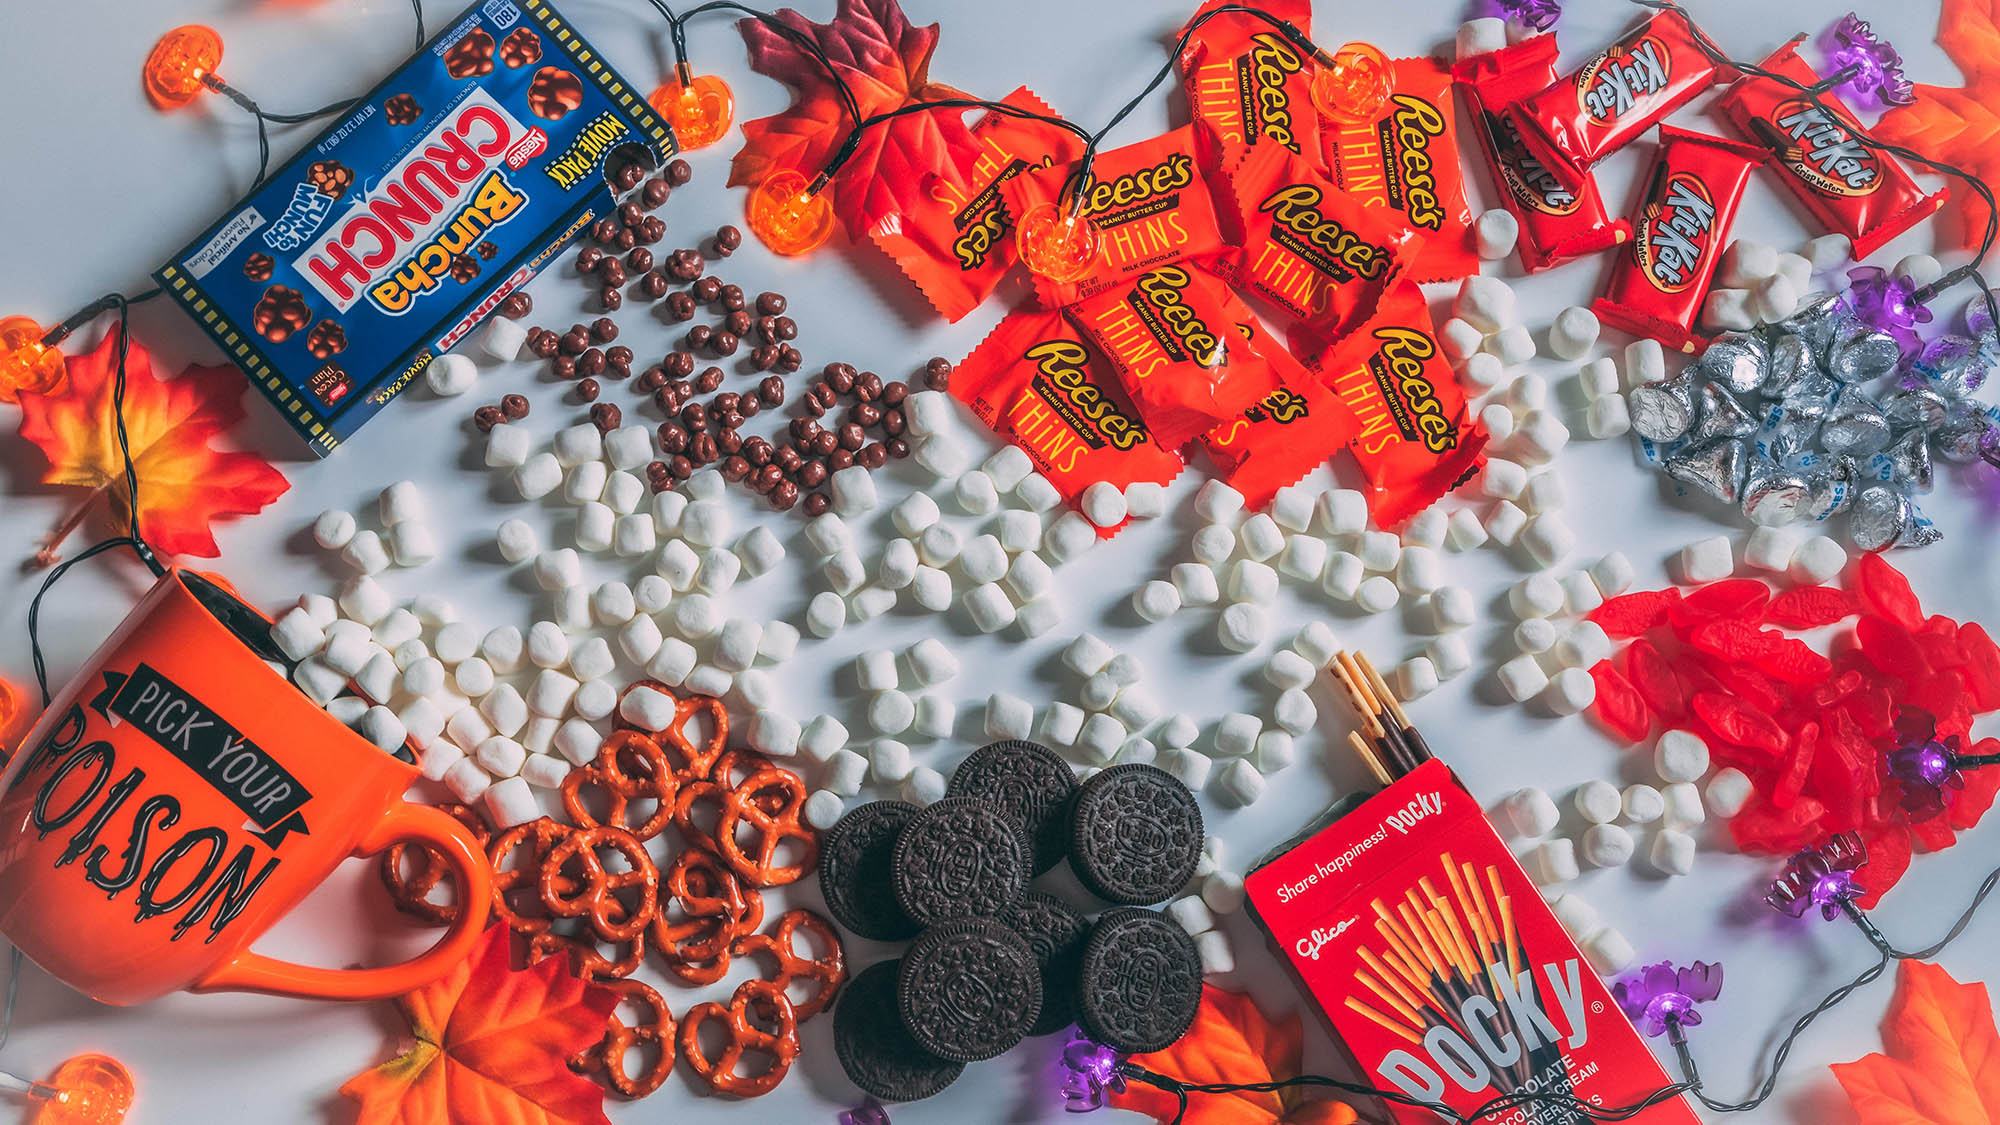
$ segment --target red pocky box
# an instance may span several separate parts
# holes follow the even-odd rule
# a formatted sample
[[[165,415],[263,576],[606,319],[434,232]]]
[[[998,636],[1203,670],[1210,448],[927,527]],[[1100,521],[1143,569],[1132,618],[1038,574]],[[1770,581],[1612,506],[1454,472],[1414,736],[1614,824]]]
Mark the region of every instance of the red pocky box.
[[[1832,90],[1817,95],[1823,109],[1801,93],[1769,78],[1745,75],[1723,97],[1716,107],[1742,134],[1766,150],[1766,164],[1778,173],[1785,186],[1829,231],[1846,235],[1853,242],[1855,260],[1865,259],[1890,240],[1937,211],[1950,195],[1947,189],[1927,194],[1894,157],[1871,150],[1854,137],[1852,115]],[[1762,68],[1812,88],[1821,78],[1795,53],[1802,34],[1778,49],[1762,62]]]
[[[1206,19],[1193,31],[1177,59],[1204,159],[1214,171],[1230,170],[1259,145],[1275,144],[1299,156],[1318,151],[1320,122],[1310,96],[1313,59],[1263,18],[1243,12],[1210,13],[1229,5],[1230,0],[1205,0],[1190,21]],[[1266,11],[1309,34],[1312,13],[1309,0],[1274,0],[1261,6]]]
[[[1659,11],[1554,85],[1525,97],[1516,108],[1522,139],[1544,165],[1573,188],[1581,183],[1583,172],[1627,144],[1705,89],[1716,76],[1716,65],[1696,44],[1694,27],[1684,12],[1672,7]]]
[[[1082,140],[1068,131],[1046,122],[990,111],[969,129],[980,150],[969,166],[957,169],[965,185],[962,189],[936,174],[928,175],[924,200],[906,213],[887,215],[870,229],[869,236],[914,283],[945,320],[956,322],[988,297],[1017,258],[1014,217],[1003,200],[1002,184],[1032,169],[1076,160],[1082,153]],[[1024,86],[1002,99],[1006,104],[1044,115],[1054,112]]]
[[[1083,214],[1099,233],[1101,258],[1097,269],[1077,281],[1060,283],[1038,276],[1032,280],[1036,296],[1046,307],[1061,307],[1118,286],[1124,279],[1162,264],[1213,257],[1225,248],[1210,191],[1197,163],[1193,127],[1185,126],[1153,138],[1096,155],[1088,182],[1081,185]],[[1064,186],[1075,170],[1075,163],[1060,163],[1011,178],[1001,187],[1010,214],[1020,217],[1042,202],[1062,205]]]
[[[1636,335],[1651,336],[1668,346],[1690,353],[1705,349],[1707,340],[1692,329],[1723,249],[1750,170],[1760,161],[1761,152],[1751,146],[1668,126],[1661,126],[1659,151],[1642,196],[1631,247],[1618,256],[1605,295],[1592,304],[1601,321]]]
[[[1415,232],[1416,244],[1407,274],[1416,281],[1456,280],[1479,270],[1470,239],[1471,212],[1465,198],[1451,91],[1454,83],[1451,73],[1430,58],[1405,58],[1392,63],[1390,98],[1373,118],[1351,125],[1324,118],[1320,124],[1323,156],[1334,185],[1368,204],[1390,208]]]
[[[1350,410],[1282,347],[1263,348],[1267,361],[1262,392],[1247,409],[1201,436],[1200,443],[1220,470],[1220,477],[1241,493],[1250,509],[1262,509],[1279,490],[1292,484],[1347,445],[1358,426]]]
[[[1421,289],[1412,281],[1398,285],[1363,325],[1330,343],[1307,329],[1295,329],[1289,338],[1293,351],[1354,417],[1350,446],[1369,484],[1371,517],[1384,529],[1398,526],[1470,477],[1482,461],[1487,434],[1470,415],[1465,396],[1440,348]]]
[[[1630,227],[1623,218],[1609,219],[1592,172],[1581,171],[1574,186],[1560,178],[1526,147],[1512,105],[1521,99],[1555,83],[1556,35],[1547,32],[1498,50],[1459,61],[1453,72],[1475,120],[1474,132],[1486,157],[1488,172],[1502,201],[1519,223],[1518,253],[1524,269],[1534,272],[1617,245],[1630,237]]]
[[[1334,186],[1321,169],[1275,145],[1254,151],[1230,176],[1231,198],[1224,223],[1238,250],[1217,260],[1216,272],[1241,291],[1258,295],[1296,322],[1328,338],[1337,336],[1372,313],[1385,293],[1403,275],[1414,247],[1414,232],[1390,209],[1372,206]]]
[[[1256,868],[1245,878],[1248,905],[1369,1083],[1465,1112],[1495,1097],[1520,1091],[1566,1092],[1605,1109],[1629,1105],[1670,1084],[1668,1077],[1472,797],[1441,761],[1431,760]],[[1696,1125],[1698,1119],[1683,1099],[1674,1099],[1627,1118],[1642,1125]],[[1439,1119],[1427,1109],[1384,1103],[1382,1112],[1404,1125],[1428,1125]],[[1552,1109],[1546,1118],[1527,1108],[1504,1121],[1566,1121],[1572,1116]]]
[[[1157,441],[1113,372],[1108,358],[1057,310],[1018,309],[1006,317],[954,370],[950,390],[1003,438],[1017,444],[1073,504],[1090,484],[1106,479],[1122,487],[1136,481],[1169,482],[1185,467],[1178,453]]]
[[[1259,340],[1274,344],[1243,301],[1216,277],[1188,264],[1169,264],[1144,272],[1117,288],[1064,310],[1073,324],[1101,348],[1156,439],[1164,448],[1177,449],[1251,404],[1264,390],[1268,368]]]

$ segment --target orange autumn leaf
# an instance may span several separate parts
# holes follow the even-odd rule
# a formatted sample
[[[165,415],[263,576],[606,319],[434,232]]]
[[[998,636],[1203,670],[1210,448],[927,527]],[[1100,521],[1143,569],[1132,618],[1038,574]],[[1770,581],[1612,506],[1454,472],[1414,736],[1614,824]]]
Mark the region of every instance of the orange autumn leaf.
[[[2000,0],[1944,0],[1936,40],[1966,78],[1964,87],[1915,85],[1916,102],[1884,113],[1874,131],[1876,138],[1916,150],[1931,159],[1956,166],[1989,181],[2000,175]],[[1948,219],[1946,234],[1967,249],[1977,245],[1985,222],[1984,205],[1961,183],[1952,183],[1953,196],[1944,213]]]
[[[1880,1027],[1886,1052],[1831,1067],[1863,1125],[1993,1125],[2000,1120],[2000,1038],[1985,985],[1957,983],[1943,968],[1926,962],[1904,961],[1899,964],[1897,994]]]
[[[615,991],[575,978],[565,957],[548,957],[518,972],[509,968],[510,934],[504,923],[490,926],[469,958],[445,977],[398,999],[416,1041],[406,1052],[349,1080],[339,1092],[362,1103],[356,1125],[581,1125],[607,1125],[601,1087],[569,1070],[567,1059],[601,1038],[618,999]]]
[[[1194,1023],[1177,1043],[1163,1051],[1132,1056],[1132,1062],[1163,1075],[1193,1084],[1223,1083],[1252,1084],[1299,1075],[1303,1045],[1302,1025],[1297,1012],[1274,1024],[1248,995],[1206,985]],[[1352,1108],[1340,1101],[1306,1098],[1301,1088],[1267,1093],[1191,1094],[1187,1125],[1351,1125],[1357,1118]],[[1111,1105],[1170,1121],[1178,1105],[1174,1097],[1155,1087],[1135,1082],[1110,1097]]]
[[[13,749],[12,739],[18,735],[25,733],[25,716],[21,703],[24,694],[5,679],[0,679],[0,762],[4,762]]]
[[[978,155],[978,146],[964,123],[962,109],[921,112],[874,126],[861,136],[856,150],[832,181],[832,207],[852,239],[859,241],[875,223],[925,200],[927,183],[963,186],[958,170]],[[821,25],[788,8],[771,17],[817,45],[852,92],[863,118],[917,101],[968,96],[954,88],[930,81],[928,70],[938,40],[938,25],[912,26],[895,0],[839,0],[835,18]],[[783,113],[744,122],[745,145],[732,160],[729,185],[757,184],[773,171],[796,170],[810,180],[825,166],[854,124],[823,65],[788,38],[756,18],[739,21],[752,68],[792,87],[796,99]]]
[[[126,362],[125,425],[139,486],[141,533],[159,554],[213,557],[220,554],[209,525],[216,517],[257,513],[288,489],[285,478],[255,453],[211,449],[210,440],[242,419],[245,382],[235,368],[190,366],[176,379],[159,381],[143,348],[131,342]],[[109,526],[122,532],[129,520],[129,503],[113,408],[117,331],[115,326],[93,352],[67,358],[70,391],[58,397],[22,393],[20,435],[40,448],[50,464],[43,482],[89,490],[76,511],[52,536],[51,548],[92,508],[107,511]],[[109,502],[100,508],[95,502],[100,495]]]

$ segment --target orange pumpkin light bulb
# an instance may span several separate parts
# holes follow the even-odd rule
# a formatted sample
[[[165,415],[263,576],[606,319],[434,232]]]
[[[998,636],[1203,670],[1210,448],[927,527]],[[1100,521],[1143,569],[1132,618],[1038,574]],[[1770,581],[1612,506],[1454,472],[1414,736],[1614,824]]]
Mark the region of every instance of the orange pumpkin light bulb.
[[[669,122],[682,150],[694,150],[713,144],[725,135],[733,121],[733,95],[728,85],[718,76],[706,74],[690,78],[683,76],[662,84],[648,98],[649,104]]]
[[[156,43],[147,60],[143,72],[143,83],[149,102],[162,111],[178,108],[189,103],[206,88],[205,80],[213,74],[223,54],[223,46],[219,35],[211,28],[201,25],[185,25],[169,31]]]
[[[830,200],[798,171],[786,170],[768,176],[751,195],[747,207],[748,223],[753,233],[771,250],[783,256],[803,255],[823,244],[831,234],[833,219]]]
[[[1063,283],[1075,280],[1089,271],[1098,257],[1100,243],[1097,227],[1074,210],[1062,211],[1052,202],[1044,202],[1030,209],[1018,224],[1016,235],[1020,259],[1031,271],[1053,282]]]
[[[0,402],[15,402],[22,391],[44,394],[58,393],[66,386],[67,376],[64,357],[60,350],[43,344],[44,331],[33,319],[23,316],[10,316],[0,320]]]
[[[54,1096],[43,1101],[33,1125],[117,1125],[124,1121],[134,1099],[134,1083],[128,1070],[113,1058],[99,1054],[87,1054],[70,1058],[60,1066],[48,1085],[54,1087]]]
[[[1320,61],[1311,88],[1313,101],[1328,116],[1341,123],[1356,124],[1372,120],[1391,96],[1391,61],[1379,48],[1364,42],[1349,42]]]

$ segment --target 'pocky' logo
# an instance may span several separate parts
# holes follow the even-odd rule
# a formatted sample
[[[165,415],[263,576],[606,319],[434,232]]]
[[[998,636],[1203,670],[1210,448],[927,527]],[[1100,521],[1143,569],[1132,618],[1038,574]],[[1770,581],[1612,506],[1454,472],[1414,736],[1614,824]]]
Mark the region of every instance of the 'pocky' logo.
[[[1579,106],[1595,121],[1605,123],[1616,121],[1648,98],[1666,90],[1670,76],[1669,53],[1660,39],[1646,35],[1634,44],[1615,44],[1584,67],[1575,78]]]
[[[1295,50],[1275,34],[1264,32],[1251,36],[1252,48],[1247,58],[1248,72],[1245,93],[1245,120],[1255,122],[1258,135],[1272,139],[1296,154],[1300,152],[1299,142],[1295,136],[1287,80],[1302,70],[1302,60]]]
[[[1650,193],[1643,220],[1635,236],[1634,249],[1639,265],[1655,287],[1672,294],[1688,288],[1700,274],[1701,260],[1710,247],[1710,236],[1717,212],[1708,186],[1690,172],[1673,173],[1657,192]]]
[[[1801,98],[1780,103],[1772,110],[1771,121],[1785,142],[1774,146],[1781,163],[1812,188],[1825,195],[1864,196],[1875,192],[1881,181],[1879,160],[1828,112]]]
[[[1193,280],[1186,268],[1167,266],[1149,271],[1138,278],[1134,288],[1133,304],[1160,346],[1178,359],[1191,360],[1205,367],[1219,366],[1226,358],[1226,345],[1185,300],[1185,290]]]
[[[1369,369],[1405,440],[1419,442],[1432,453],[1441,454],[1455,448],[1459,438],[1427,373],[1427,361],[1437,355],[1437,343],[1426,333],[1406,327],[1384,326],[1372,333],[1380,345],[1368,361]],[[1408,827],[1399,823],[1398,827],[1407,833]]]
[[[1108,444],[1120,451],[1129,451],[1147,440],[1148,432],[1136,417],[1120,409],[1088,375],[1090,353],[1080,342],[1059,339],[1042,342],[1024,352],[1023,359],[1034,363],[1038,369],[1037,388],[1042,398],[1072,423],[1071,427],[1093,449]]]
[[[1445,212],[1438,199],[1430,143],[1445,132],[1446,120],[1439,107],[1426,100],[1405,94],[1395,94],[1390,101],[1396,109],[1383,125],[1385,152],[1394,152],[1397,183],[1391,186],[1391,195],[1414,226],[1431,231],[1440,230]]]
[[[1281,186],[1260,203],[1258,211],[1273,218],[1273,235],[1287,247],[1343,281],[1358,278],[1373,280],[1383,274],[1391,258],[1390,247],[1371,243],[1319,209],[1325,195],[1316,184],[1300,183]]]
[[[1194,177],[1193,157],[1186,153],[1176,152],[1157,164],[1104,181],[1091,183],[1084,195],[1083,211],[1086,217],[1093,217],[1115,209],[1121,209],[1171,194],[1192,184]]]
[[[1562,1051],[1580,1048],[1590,1039],[1583,973],[1578,959],[1540,964],[1543,981],[1535,980],[1535,965],[1525,966],[1517,978],[1504,959],[1486,968],[1496,996],[1470,990],[1456,1001],[1450,1022],[1426,1028],[1420,1043],[1388,1052],[1373,1068],[1377,1075],[1399,1090],[1425,1102],[1442,1101],[1454,1087],[1470,1095],[1491,1089],[1496,1068],[1502,1072],[1525,1061],[1538,1067],[1557,1061]],[[1559,1014],[1564,1026],[1558,1028],[1555,1017]]]
[[[1555,216],[1570,215],[1578,209],[1579,200],[1527,147],[1520,137],[1517,124],[1511,115],[1484,112],[1484,123],[1494,147],[1495,164],[1504,188],[1520,205],[1539,213]]]

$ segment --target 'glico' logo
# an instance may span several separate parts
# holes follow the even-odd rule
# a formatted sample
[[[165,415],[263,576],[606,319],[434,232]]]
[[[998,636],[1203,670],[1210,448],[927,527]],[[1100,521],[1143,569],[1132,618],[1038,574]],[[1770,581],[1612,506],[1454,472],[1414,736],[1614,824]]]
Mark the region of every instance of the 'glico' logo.
[[[1656,37],[1646,36],[1630,46],[1614,45],[1584,67],[1575,78],[1579,107],[1600,123],[1615,121],[1634,108],[1641,100],[1666,90],[1670,72],[1667,49]]]
[[[1075,413],[1095,425],[1106,440],[1120,451],[1128,451],[1145,441],[1147,433],[1142,423],[1122,411],[1091,382],[1086,373],[1090,355],[1082,344],[1072,340],[1056,339],[1039,344],[1024,353],[1024,359],[1035,363],[1039,371],[1062,396]]]
[[[984,265],[992,247],[1005,233],[1009,226],[1005,210],[996,205],[990,207],[958,235],[952,244],[953,253],[964,270],[976,269]]]
[[[1396,108],[1392,117],[1403,192],[1403,209],[1412,224],[1423,229],[1434,231],[1441,229],[1444,211],[1438,200],[1432,160],[1429,150],[1431,140],[1443,134],[1447,122],[1437,107],[1426,100],[1398,93],[1390,99]]]
[[[1774,144],[1781,163],[1815,190],[1825,195],[1864,196],[1873,193],[1880,184],[1880,165],[1875,155],[1859,142],[1828,113],[1801,98],[1780,103],[1772,112],[1772,120],[1788,143]]]
[[[1183,267],[1167,266],[1148,271],[1138,279],[1135,288],[1179,342],[1181,351],[1203,367],[1214,367],[1223,362],[1225,354],[1224,342],[1214,334],[1199,315],[1185,303],[1184,291],[1191,282],[1191,276]]]
[[[1174,153],[1158,164],[1137,170],[1107,181],[1091,183],[1084,197],[1084,212],[1086,216],[1094,216],[1116,207],[1122,207],[1176,191],[1192,184],[1194,174],[1192,156],[1186,153]]]
[[[1715,218],[1715,208],[1709,188],[1697,177],[1683,171],[1669,176],[1664,186],[1646,205],[1644,218],[1635,236],[1634,249],[1639,265],[1656,288],[1668,293],[1680,292],[1695,282]]]
[[[1266,32],[1253,35],[1250,55],[1256,87],[1254,108],[1258,134],[1273,139],[1295,154],[1300,152],[1299,144],[1294,134],[1286,80],[1302,70],[1302,59],[1278,36]]]
[[[1486,112],[1484,117],[1488,135],[1494,145],[1496,166],[1505,190],[1521,205],[1539,213],[1558,216],[1574,213],[1579,205],[1578,197],[1536,158],[1521,140],[1517,124],[1512,116]]]
[[[1361,278],[1372,280],[1382,275],[1390,259],[1389,247],[1371,244],[1317,209],[1324,198],[1321,189],[1314,184],[1291,184],[1278,188],[1259,205],[1258,212],[1270,214],[1276,224],[1298,235],[1312,248],[1323,253]]]
[[[1405,432],[1435,455],[1455,449],[1458,438],[1431,381],[1426,375],[1426,362],[1438,353],[1435,341],[1428,334],[1409,328],[1389,326],[1375,329],[1374,336],[1381,344],[1376,354],[1375,375],[1391,404],[1401,406],[1398,420]]]

